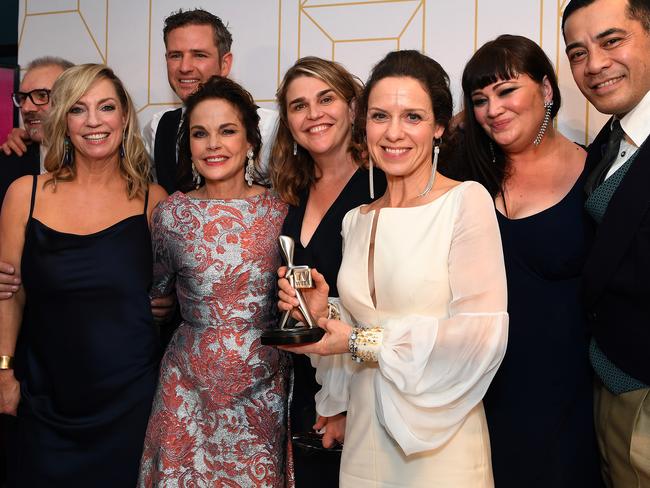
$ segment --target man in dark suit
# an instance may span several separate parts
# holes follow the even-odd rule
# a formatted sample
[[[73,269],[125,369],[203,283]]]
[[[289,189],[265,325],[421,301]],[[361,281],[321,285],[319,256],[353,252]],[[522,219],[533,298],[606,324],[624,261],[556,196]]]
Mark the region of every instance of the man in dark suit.
[[[220,18],[201,8],[176,12],[166,18],[163,32],[168,80],[171,88],[183,102],[203,83],[213,76],[229,76],[232,67],[233,57],[231,52],[232,36]],[[178,189],[177,152],[176,142],[184,108],[180,108],[156,113],[143,130],[145,141],[153,161],[157,181],[170,194]],[[267,160],[270,149],[270,142],[273,137],[278,114],[272,110],[259,108],[258,113],[260,117],[260,129],[264,143],[261,153],[262,165]]]
[[[13,100],[15,105],[20,108],[24,129],[15,129],[12,133],[15,137],[28,139],[30,143],[24,146],[19,154],[10,150],[0,153],[0,203],[3,199],[7,189],[14,180],[25,175],[40,174],[44,152],[40,149],[43,138],[43,127],[44,117],[50,109],[50,91],[55,81],[64,70],[73,64],[60,58],[48,57],[42,57],[34,60],[29,64],[20,86],[19,91],[13,94]],[[10,145],[9,140],[5,146]]]
[[[562,23],[567,53],[576,84],[588,100],[601,112],[613,115],[589,148],[587,167],[590,172],[586,186],[586,210],[593,220],[596,228],[594,243],[586,262],[583,276],[585,305],[592,336],[590,358],[596,374],[595,401],[595,417],[604,479],[609,488],[650,487],[650,155],[650,79],[650,0],[571,0],[564,11]]]

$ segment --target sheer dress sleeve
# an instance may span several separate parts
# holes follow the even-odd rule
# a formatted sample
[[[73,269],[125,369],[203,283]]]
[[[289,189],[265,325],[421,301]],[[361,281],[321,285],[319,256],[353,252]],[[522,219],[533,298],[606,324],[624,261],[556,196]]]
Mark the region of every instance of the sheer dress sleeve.
[[[452,297],[447,318],[408,316],[387,321],[382,325],[383,335],[378,352],[379,372],[375,377],[377,409],[379,420],[407,455],[436,448],[445,443],[460,427],[464,419],[482,399],[505,353],[508,323],[506,278],[499,230],[492,199],[479,184],[471,184],[464,189],[455,221],[448,261],[450,285]]]
[[[449,282],[452,296],[447,317],[407,315],[371,325],[380,327],[373,354],[378,360],[378,371],[374,378],[376,409],[380,422],[407,455],[437,448],[449,440],[460,427],[468,414],[482,399],[505,353],[508,326],[506,281],[500,235],[492,199],[482,186],[474,183],[466,185],[458,204],[448,258]],[[317,397],[317,411],[322,415],[330,415],[346,409],[349,393],[350,378],[357,366],[346,354],[316,360],[317,379],[323,386]]]

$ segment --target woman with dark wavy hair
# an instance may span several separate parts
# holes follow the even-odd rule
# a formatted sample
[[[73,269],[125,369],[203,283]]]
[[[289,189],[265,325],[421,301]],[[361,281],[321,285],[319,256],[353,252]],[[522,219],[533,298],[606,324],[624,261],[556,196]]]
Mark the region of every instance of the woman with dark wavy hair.
[[[484,400],[491,439],[493,467],[497,487],[568,488],[600,486],[592,410],[592,376],[587,354],[588,341],[580,300],[580,276],[587,245],[587,231],[583,217],[583,198],[585,151],[556,130],[552,122],[560,107],[560,95],[553,66],[541,48],[531,40],[520,36],[502,35],[482,46],[467,63],[462,78],[465,108],[465,151],[459,155],[456,169],[487,187],[494,199],[503,243],[508,283],[508,308],[511,324],[507,351],[503,362]]]
[[[148,427],[142,459],[139,486],[222,486],[286,488],[294,485],[288,454],[287,424],[289,363],[286,353],[260,343],[262,332],[276,324],[274,272],[279,263],[278,238],[287,207],[274,192],[257,183],[257,166],[261,143],[256,106],[250,93],[228,78],[212,77],[186,100],[185,118],[180,131],[179,156],[181,167],[189,177],[184,183],[186,193],[176,192],[160,205],[153,215],[154,296],[168,295],[174,285],[183,321],[175,331],[162,360],[159,383]]]

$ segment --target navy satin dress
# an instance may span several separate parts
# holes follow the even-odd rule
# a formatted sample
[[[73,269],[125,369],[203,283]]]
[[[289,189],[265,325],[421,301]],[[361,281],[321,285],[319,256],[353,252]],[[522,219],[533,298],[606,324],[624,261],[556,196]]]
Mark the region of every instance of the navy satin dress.
[[[152,278],[151,242],[145,208],[144,213],[129,217],[101,231],[87,235],[67,234],[52,229],[32,217],[36,179],[22,258],[22,274],[26,295],[24,317],[16,352],[16,375],[21,384],[21,399],[10,442],[9,487],[97,487],[115,488],[135,486],[146,427],[156,383],[159,357],[159,339],[153,324],[148,294]]]
[[[590,238],[583,211],[583,189],[585,177],[584,172],[566,196],[557,204],[532,216],[511,220],[497,212],[503,245],[508,285],[509,338],[506,354],[484,400],[491,441],[493,468],[496,488],[596,488],[601,486],[592,410],[592,373],[588,357],[588,333],[581,305],[581,273]]]

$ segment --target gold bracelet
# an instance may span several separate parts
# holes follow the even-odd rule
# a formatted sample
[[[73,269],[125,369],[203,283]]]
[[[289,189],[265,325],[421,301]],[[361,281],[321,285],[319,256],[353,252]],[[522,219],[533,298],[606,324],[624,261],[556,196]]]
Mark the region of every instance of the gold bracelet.
[[[3,355],[0,355],[0,370],[6,370],[13,369],[14,356]]]

